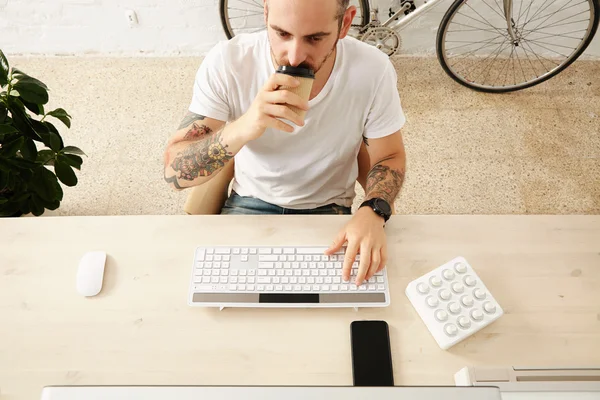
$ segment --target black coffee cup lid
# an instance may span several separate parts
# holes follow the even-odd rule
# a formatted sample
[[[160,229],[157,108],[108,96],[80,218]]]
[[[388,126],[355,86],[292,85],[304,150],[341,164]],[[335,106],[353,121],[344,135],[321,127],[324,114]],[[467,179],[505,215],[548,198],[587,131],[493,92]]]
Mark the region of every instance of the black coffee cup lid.
[[[314,79],[315,77],[314,72],[310,69],[288,66],[279,66],[277,70],[277,73],[282,73],[293,76],[300,77],[309,78]]]

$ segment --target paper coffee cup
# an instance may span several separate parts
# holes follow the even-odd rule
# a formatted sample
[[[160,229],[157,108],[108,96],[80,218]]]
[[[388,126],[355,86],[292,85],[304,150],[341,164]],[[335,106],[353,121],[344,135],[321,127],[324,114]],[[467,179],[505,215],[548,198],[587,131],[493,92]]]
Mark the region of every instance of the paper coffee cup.
[[[276,72],[293,76],[300,81],[300,85],[296,87],[281,86],[279,89],[285,89],[296,94],[308,102],[315,77],[313,70],[303,68],[286,66],[280,66]],[[291,110],[296,112],[303,120],[307,111],[298,108],[294,106],[288,105]]]

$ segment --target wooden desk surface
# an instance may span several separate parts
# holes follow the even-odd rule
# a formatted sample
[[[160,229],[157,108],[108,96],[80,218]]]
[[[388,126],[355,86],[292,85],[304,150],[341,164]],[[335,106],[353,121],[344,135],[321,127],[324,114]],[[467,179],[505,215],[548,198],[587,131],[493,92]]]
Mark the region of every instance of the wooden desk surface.
[[[392,305],[384,309],[231,309],[224,310],[187,307],[186,302],[193,252],[196,245],[273,244],[328,245],[349,216],[131,216],[127,217],[56,217],[0,219],[0,400],[38,399],[43,385],[74,384],[205,384],[352,385],[349,324],[356,319],[383,319],[389,323],[396,385],[453,384],[453,374],[465,365],[528,366],[600,366],[600,216],[394,216],[387,226],[389,249],[388,271]],[[441,351],[403,293],[407,283],[459,254],[467,258],[507,313],[495,323],[447,351]],[[97,297],[84,298],[75,291],[76,268],[83,252],[101,248],[109,253],[103,290]]]

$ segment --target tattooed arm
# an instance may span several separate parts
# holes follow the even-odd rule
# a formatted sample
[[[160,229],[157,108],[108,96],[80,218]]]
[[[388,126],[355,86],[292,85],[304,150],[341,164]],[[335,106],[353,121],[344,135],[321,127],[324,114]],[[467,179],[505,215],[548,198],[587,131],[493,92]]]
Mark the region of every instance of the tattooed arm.
[[[230,129],[231,125],[226,126],[224,122],[189,112],[184,118],[179,128],[173,135],[169,141],[164,156],[164,180],[171,185],[173,189],[180,190],[199,185],[209,180],[225,166],[245,144],[237,136],[234,130]]]
[[[366,140],[364,142],[371,161],[371,167],[366,180],[365,200],[373,198],[381,198],[388,202],[392,208],[395,200],[403,185],[406,168],[406,160],[405,151],[402,138],[400,131],[383,138]]]

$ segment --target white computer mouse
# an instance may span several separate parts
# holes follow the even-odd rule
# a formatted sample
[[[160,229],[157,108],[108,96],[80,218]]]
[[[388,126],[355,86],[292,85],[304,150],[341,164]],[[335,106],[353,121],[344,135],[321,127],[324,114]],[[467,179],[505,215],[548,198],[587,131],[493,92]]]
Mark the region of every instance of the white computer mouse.
[[[91,251],[84,254],[79,263],[76,282],[77,291],[82,295],[88,297],[97,295],[101,290],[103,281],[106,259],[106,252],[102,251]]]

